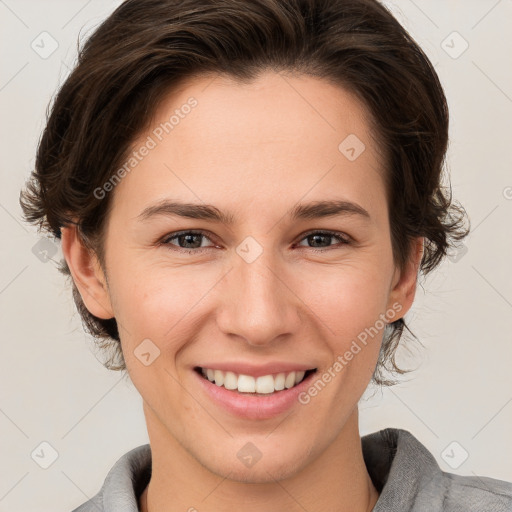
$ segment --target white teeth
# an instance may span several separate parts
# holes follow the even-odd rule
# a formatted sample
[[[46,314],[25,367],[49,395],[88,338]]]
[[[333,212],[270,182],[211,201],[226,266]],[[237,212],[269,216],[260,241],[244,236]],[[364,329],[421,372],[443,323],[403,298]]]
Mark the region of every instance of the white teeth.
[[[275,389],[276,391],[281,390],[283,390],[285,386],[285,379],[286,377],[284,373],[279,373],[275,378],[275,384],[274,382]]]
[[[305,371],[294,371],[287,373],[281,373],[274,375],[270,375],[260,376],[256,378],[252,376],[240,374],[238,375],[230,371],[226,372],[219,370],[201,368],[201,372],[210,382],[214,382],[218,386],[222,386],[229,390],[237,390],[242,393],[255,393],[268,394],[285,389],[289,389],[303,380],[305,375]]]
[[[245,392],[254,393],[255,391],[255,378],[251,376],[243,375],[239,375],[238,380],[238,390],[241,392]]]
[[[224,384],[224,373],[219,370],[215,370],[214,372],[215,384],[218,386],[220,386]]]
[[[295,380],[295,384],[297,384],[302,381],[303,377],[304,379],[305,371],[297,371],[296,373]]]
[[[238,377],[232,372],[229,372],[229,371],[225,373],[224,380],[224,386],[226,389],[231,390],[237,389],[238,383]]]
[[[256,379],[256,393],[272,393],[275,391],[274,384],[274,377],[271,375],[267,375],[265,376],[261,376]]]
[[[285,383],[285,387],[288,389],[294,386],[295,382],[295,372],[291,372],[286,376]]]

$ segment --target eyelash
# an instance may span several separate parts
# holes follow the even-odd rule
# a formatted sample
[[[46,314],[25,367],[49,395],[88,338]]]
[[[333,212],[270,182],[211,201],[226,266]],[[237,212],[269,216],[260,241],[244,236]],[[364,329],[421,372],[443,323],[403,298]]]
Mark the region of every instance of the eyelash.
[[[201,235],[211,241],[211,240],[207,232],[200,230],[193,230],[189,231],[184,231],[172,233],[163,238],[159,244],[167,246],[173,245],[174,247],[170,250],[176,250],[179,252],[190,254],[200,254],[211,247],[207,247],[194,249],[187,249],[176,246],[174,244],[170,244],[170,241],[186,235]],[[348,235],[343,235],[338,232],[316,230],[305,233],[300,240],[301,241],[314,235],[326,235],[332,238],[338,239],[341,243],[341,245],[350,245],[352,242]],[[321,249],[309,248],[314,252],[321,253],[329,249],[329,247]]]

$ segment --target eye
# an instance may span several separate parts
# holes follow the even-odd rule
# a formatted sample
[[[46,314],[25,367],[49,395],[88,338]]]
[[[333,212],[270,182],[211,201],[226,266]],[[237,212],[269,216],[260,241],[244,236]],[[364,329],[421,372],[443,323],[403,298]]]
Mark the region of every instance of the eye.
[[[307,240],[311,243],[314,243],[312,248],[314,252],[325,252],[321,250],[315,249],[315,247],[321,247],[322,243],[329,243],[333,238],[338,240],[340,243],[340,245],[348,245],[352,242],[348,236],[338,232],[322,231],[313,231],[306,234],[301,240]]]
[[[204,246],[201,239],[211,240],[205,231],[198,230],[186,231],[172,233],[161,240],[160,244],[171,246],[175,246],[177,251],[193,254],[197,254],[202,252],[209,247]],[[315,247],[322,247],[322,244],[327,243],[326,249],[332,244],[328,244],[333,238],[339,241],[340,245],[348,245],[352,242],[348,236],[338,232],[322,231],[313,231],[305,234],[301,240],[306,240],[313,244],[313,247],[309,247],[315,252],[325,252],[321,249],[315,249]],[[177,240],[177,244],[172,242]]]
[[[177,250],[191,254],[193,253],[197,254],[203,252],[204,247],[201,242],[201,237],[211,241],[204,231],[197,230],[195,231],[187,231],[172,233],[164,238],[160,243],[163,245],[178,245]],[[177,240],[178,244],[170,243],[174,240]]]

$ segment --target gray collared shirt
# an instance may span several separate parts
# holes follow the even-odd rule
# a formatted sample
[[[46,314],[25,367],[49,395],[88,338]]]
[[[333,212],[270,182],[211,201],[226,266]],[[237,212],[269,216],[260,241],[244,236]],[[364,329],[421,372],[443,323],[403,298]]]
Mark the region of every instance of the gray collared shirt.
[[[372,512],[512,512],[512,483],[487,477],[471,476],[462,476],[442,471],[431,453],[409,432],[403,429],[387,428],[361,438],[364,460],[371,478],[380,495]],[[110,470],[100,491],[94,497],[77,508],[72,512],[138,512],[138,498],[148,483],[151,475],[151,454],[150,445],[146,444],[133,449],[121,457]]]

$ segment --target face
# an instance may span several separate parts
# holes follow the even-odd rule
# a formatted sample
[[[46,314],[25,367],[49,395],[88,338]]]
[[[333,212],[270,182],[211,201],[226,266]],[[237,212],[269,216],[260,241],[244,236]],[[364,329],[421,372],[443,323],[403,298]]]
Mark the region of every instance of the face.
[[[214,473],[243,481],[264,482],[270,474],[286,477],[306,466],[342,436],[375,369],[385,324],[403,316],[411,304],[416,272],[400,273],[393,262],[382,158],[372,137],[363,106],[349,92],[316,78],[266,73],[250,84],[241,85],[222,77],[194,78],[169,95],[157,110],[150,129],[133,142],[140,158],[115,188],[105,238],[105,289],[82,294],[93,315],[117,318],[128,373],[143,399],[149,433],[181,446],[189,456]],[[233,380],[237,386],[257,384],[262,396],[250,395],[231,389]],[[240,463],[244,456],[263,455],[253,467]],[[268,379],[284,372],[285,388],[268,394],[268,386],[282,387],[282,378]],[[198,368],[208,369],[218,383],[208,381]],[[290,388],[304,371],[306,379]],[[321,208],[320,202],[333,202]]]

